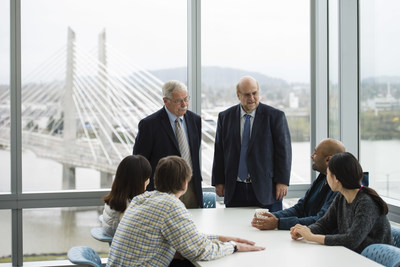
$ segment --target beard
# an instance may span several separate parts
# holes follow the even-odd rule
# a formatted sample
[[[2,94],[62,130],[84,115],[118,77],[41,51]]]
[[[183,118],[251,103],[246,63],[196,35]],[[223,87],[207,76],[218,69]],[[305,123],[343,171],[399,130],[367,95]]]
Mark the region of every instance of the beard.
[[[312,167],[313,170],[316,171],[320,172],[318,166],[314,163],[316,162],[313,162]]]

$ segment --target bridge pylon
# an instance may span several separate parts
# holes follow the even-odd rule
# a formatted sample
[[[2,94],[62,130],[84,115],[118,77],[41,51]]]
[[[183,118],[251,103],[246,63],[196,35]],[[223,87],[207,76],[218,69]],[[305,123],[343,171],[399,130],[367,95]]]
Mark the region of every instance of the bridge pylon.
[[[77,127],[77,119],[76,113],[77,113],[73,99],[73,81],[75,69],[75,33],[69,26],[68,31],[67,47],[66,76],[63,112],[64,119],[63,132],[64,144],[63,142],[64,155],[73,155],[73,151],[69,151],[75,146],[73,145],[76,141]],[[75,173],[75,166],[67,163],[63,163],[62,189],[75,189],[76,178]]]
[[[110,93],[110,89],[108,85],[107,65],[106,42],[106,33],[105,29],[98,35],[98,58],[99,62],[98,67],[98,73],[100,89],[106,97],[107,101],[107,107],[112,110],[114,106],[112,102],[112,97]],[[100,188],[107,188],[111,186],[113,177],[112,173],[101,171],[100,174]],[[110,142],[112,142],[112,132],[110,128],[107,132],[104,132],[99,136],[107,151],[111,151],[112,149]],[[104,117],[102,120],[102,124],[105,124],[105,120],[112,121],[110,115],[106,115],[110,113],[103,111]]]

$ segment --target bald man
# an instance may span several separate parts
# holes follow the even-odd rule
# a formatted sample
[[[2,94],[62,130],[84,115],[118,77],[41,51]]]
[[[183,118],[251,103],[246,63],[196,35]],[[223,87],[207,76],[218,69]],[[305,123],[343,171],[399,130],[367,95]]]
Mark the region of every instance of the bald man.
[[[236,87],[237,96],[240,103],[220,113],[218,119],[217,131],[215,141],[214,159],[212,173],[212,183],[216,188],[217,196],[224,197],[225,207],[259,206],[273,211],[282,210],[282,199],[287,193],[290,177],[292,153],[290,133],[284,112],[259,102],[260,85],[253,77],[245,76],[240,79]]]
[[[336,195],[336,192],[332,192],[326,180],[327,169],[330,158],[335,154],[345,152],[345,146],[340,141],[329,138],[323,140],[314,150],[314,152],[311,156],[313,162],[312,169],[321,173],[318,177],[312,184],[306,193],[304,197],[299,200],[297,204],[290,208],[276,212],[262,214],[265,218],[260,218],[254,217],[252,221],[252,226],[262,230],[271,230],[275,229],[284,230],[288,230],[296,224],[309,225],[315,222],[324,215],[331,204]]]

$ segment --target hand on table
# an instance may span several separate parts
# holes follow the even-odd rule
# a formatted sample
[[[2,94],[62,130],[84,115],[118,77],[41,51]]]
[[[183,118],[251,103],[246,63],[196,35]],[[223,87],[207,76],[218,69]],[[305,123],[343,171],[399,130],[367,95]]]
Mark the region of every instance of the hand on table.
[[[260,251],[265,249],[265,247],[257,246],[255,246],[255,242],[248,240],[236,237],[224,236],[219,236],[219,240],[223,242],[233,241],[236,242],[237,246],[238,252]]]
[[[302,237],[307,241],[316,242],[320,244],[325,244],[325,235],[315,234],[312,233],[310,228],[306,226],[298,224],[294,225],[296,226],[291,227],[290,231],[292,240],[293,239],[296,240]]]
[[[263,230],[272,230],[278,228],[279,219],[275,217],[272,213],[266,212],[260,215],[264,217],[257,217],[257,214],[254,214],[254,217],[251,223],[252,226],[258,229]]]
[[[290,232],[292,239],[296,240],[302,237],[306,239],[307,240],[306,236],[307,237],[310,237],[311,233],[312,234],[310,229],[306,226],[298,224],[296,224],[296,225],[290,228]]]

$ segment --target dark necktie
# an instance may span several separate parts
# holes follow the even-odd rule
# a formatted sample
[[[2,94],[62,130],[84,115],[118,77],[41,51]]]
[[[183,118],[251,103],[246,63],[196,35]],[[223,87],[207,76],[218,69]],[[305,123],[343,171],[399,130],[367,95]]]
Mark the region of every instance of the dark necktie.
[[[250,137],[250,119],[251,115],[245,114],[245,121],[242,135],[242,139],[240,155],[239,167],[238,172],[238,176],[240,180],[244,181],[248,178],[247,157],[247,153]]]

